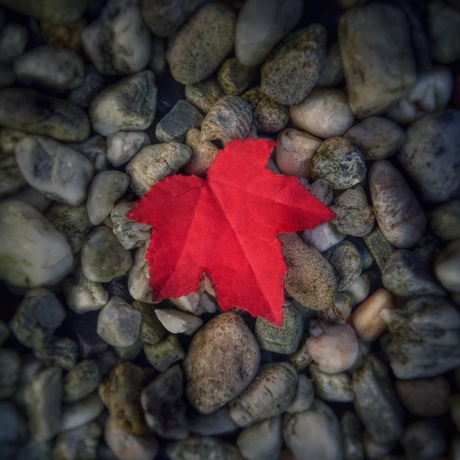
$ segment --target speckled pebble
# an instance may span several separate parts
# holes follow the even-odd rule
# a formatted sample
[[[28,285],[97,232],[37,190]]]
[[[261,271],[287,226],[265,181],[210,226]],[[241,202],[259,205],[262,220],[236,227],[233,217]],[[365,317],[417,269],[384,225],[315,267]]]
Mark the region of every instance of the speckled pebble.
[[[191,148],[192,154],[189,162],[184,167],[185,173],[204,177],[210,165],[219,152],[219,149],[210,141],[201,141],[201,130],[193,128],[188,130],[186,135],[185,144]]]
[[[217,77],[220,84],[225,94],[230,95],[241,95],[250,85],[256,73],[256,67],[249,67],[242,65],[235,56],[224,61],[219,70]]]
[[[218,100],[225,95],[222,88],[219,83],[215,78],[211,77],[194,84],[189,84],[185,86],[185,94],[186,100],[197,107],[201,112],[207,113]]]
[[[362,271],[361,258],[359,252],[354,244],[349,241],[342,241],[324,253],[324,256],[328,262],[332,265],[337,279],[338,291],[346,290],[360,276]]]
[[[180,360],[183,360],[185,356],[184,350],[178,339],[175,335],[168,335],[167,337],[154,344],[145,344],[144,349],[145,354],[150,364],[158,371],[162,372],[169,368],[174,363]]]
[[[101,379],[101,375],[96,361],[92,360],[82,360],[72,369],[66,374],[63,380],[63,402],[75,402],[87,396],[96,389]]]

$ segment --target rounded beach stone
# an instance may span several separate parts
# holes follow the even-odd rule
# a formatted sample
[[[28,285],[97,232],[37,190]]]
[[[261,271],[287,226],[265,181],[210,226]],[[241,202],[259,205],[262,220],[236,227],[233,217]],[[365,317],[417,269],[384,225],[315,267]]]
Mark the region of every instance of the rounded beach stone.
[[[459,281],[460,277],[460,239],[458,239],[450,242],[439,254],[434,263],[434,271],[437,278],[444,288],[451,292],[460,293],[460,285]]]
[[[387,160],[378,160],[373,163],[369,172],[369,188],[376,219],[383,234],[390,244],[398,248],[409,248],[418,242],[426,227],[427,219],[423,210],[412,191],[397,168]]]
[[[236,57],[231,57],[224,61],[218,72],[217,78],[225,94],[230,95],[240,95],[248,88],[256,73],[256,67],[249,67],[241,64]]]
[[[35,134],[47,135],[61,141],[83,141],[89,136],[90,132],[89,120],[85,112],[78,106],[70,102],[40,93],[31,89],[13,88],[0,89],[0,126]]]
[[[75,402],[80,400],[91,394],[98,386],[101,379],[102,378],[96,361],[92,360],[82,360],[72,369],[67,373],[63,380],[63,402]]]
[[[28,288],[42,286],[51,286],[60,282],[71,270],[73,263],[73,257],[72,252],[66,240],[50,223],[43,215],[28,204],[17,201],[9,201],[0,204],[0,233],[7,244],[2,244],[0,248],[0,278],[18,286]]]
[[[285,127],[289,120],[289,114],[288,109],[286,106],[279,104],[264,94],[260,87],[254,87],[242,95],[242,98],[250,104],[253,110],[253,123],[258,132],[267,133],[277,132]]]
[[[311,175],[310,169],[313,156],[321,144],[322,141],[318,138],[307,133],[291,128],[287,128],[278,134],[277,144],[275,148],[275,154],[276,164],[282,174],[289,175],[293,175],[310,179]]]
[[[422,200],[436,203],[446,201],[457,197],[460,192],[460,163],[458,159],[460,148],[460,139],[458,135],[460,127],[460,110],[448,109],[437,113],[423,117],[410,125],[406,130],[407,138],[403,146],[397,155],[397,159],[401,166],[416,183],[421,191]]]
[[[139,196],[145,195],[150,189],[154,185],[163,178],[176,172],[189,161],[193,151],[186,145],[174,142],[145,146],[131,160],[126,167],[126,172],[130,177],[131,181],[130,185],[134,192]]]
[[[185,85],[197,83],[209,77],[219,66],[233,47],[236,18],[235,13],[227,6],[217,3],[212,3],[202,7],[191,17],[174,38],[167,51],[167,59],[169,63],[171,72],[175,80]]]
[[[191,148],[192,153],[190,160],[184,167],[184,171],[188,174],[205,177],[208,169],[210,165],[219,152],[219,149],[210,141],[201,141],[201,130],[193,128],[189,130],[188,129],[185,140],[185,144]]]
[[[110,214],[114,207],[116,202],[124,195],[129,185],[129,176],[121,171],[110,170],[98,173],[93,179],[89,187],[87,205],[88,217],[91,223],[96,226],[102,223]]]
[[[252,383],[240,394],[229,403],[229,409],[230,417],[240,426],[244,427],[249,426],[261,420],[282,414],[290,404],[296,392],[297,372],[295,368],[292,364],[285,362],[268,364],[262,368]]]
[[[311,168],[311,172],[313,180],[324,179],[329,183],[329,187],[334,190],[345,190],[361,182],[365,177],[367,172],[364,158],[361,152],[346,139],[342,137],[334,137],[325,140],[321,145],[313,157]]]
[[[189,84],[185,86],[185,94],[186,100],[197,107],[202,113],[207,113],[216,102],[225,95],[222,88],[219,83],[215,78],[211,77],[195,84]]]
[[[203,322],[200,318],[192,314],[184,312],[174,308],[156,309],[155,314],[165,329],[172,333],[177,334],[182,333],[186,335],[193,335],[196,331],[196,330],[202,326]]]
[[[278,0],[248,0],[243,5],[239,13],[235,33],[235,53],[239,61],[246,66],[254,66],[262,63],[274,46],[295,27],[302,15],[303,7],[302,1],[298,0],[290,0],[286,1]]]
[[[215,317],[195,334],[190,344],[184,364],[184,369],[186,376],[186,394],[191,404],[201,413],[207,414],[213,412],[237,396],[248,386],[255,376],[258,369],[260,358],[260,351],[256,340],[239,315],[232,312],[226,312]]]
[[[347,94],[337,89],[331,88],[315,89],[300,103],[290,107],[290,120],[301,129],[313,135],[323,138],[329,138],[343,135],[349,129],[352,124],[354,119],[354,115],[349,106]]]
[[[349,241],[342,241],[327,251],[324,255],[325,259],[332,265],[337,279],[338,290],[340,291],[348,289],[359,277],[362,271],[361,257],[359,252],[355,245]]]
[[[282,250],[288,269],[285,279],[285,288],[292,297],[303,305],[314,310],[321,310],[327,308],[332,305],[335,299],[337,291],[337,283],[335,274],[333,268],[321,254],[314,248],[306,244],[294,233],[286,233],[278,236],[283,243]]]
[[[281,104],[290,106],[301,102],[310,92],[314,86],[320,74],[320,68],[326,52],[326,44],[327,38],[326,29],[321,24],[313,24],[306,28],[288,35],[285,40],[272,51],[261,68],[261,90],[272,99]]]
[[[22,83],[28,85],[37,85],[59,90],[68,90],[73,89],[82,84],[85,74],[85,66],[83,60],[75,50],[50,46],[41,46],[29,50],[14,61],[14,69],[18,80]]]
[[[117,167],[128,162],[141,148],[151,143],[149,136],[145,132],[137,131],[118,131],[107,136],[107,159],[113,167]]]
[[[106,88],[102,91],[93,99],[89,108],[89,113],[93,129],[101,135],[106,136],[122,130],[142,130],[146,129],[151,125],[156,111],[157,89],[153,72],[149,70],[146,70],[122,79],[116,83]]]
[[[100,73],[109,75],[128,74],[139,72],[147,66],[150,58],[151,41],[150,34],[142,19],[139,2],[130,0],[111,0],[106,3],[97,20],[86,26],[81,35],[83,46],[87,55]]]
[[[167,369],[174,363],[185,358],[185,353],[176,335],[170,335],[154,344],[144,344],[144,352],[148,361],[154,368],[160,372],[163,372]]]
[[[93,166],[87,158],[78,152],[52,139],[40,136],[28,136],[17,143],[15,150],[16,160],[23,175],[30,185],[56,201],[75,206],[80,205],[86,197],[88,184],[93,175]]]
[[[430,214],[430,221],[429,219],[430,226],[434,233],[440,238],[446,240],[452,240],[460,238],[460,198],[458,198],[442,204],[435,208]]]
[[[110,282],[115,278],[124,275],[131,268],[132,262],[132,258],[130,252],[123,248],[114,234],[111,229],[101,226],[94,229],[87,237],[82,247],[81,254],[81,265],[84,275],[90,280],[96,282]]]
[[[354,145],[360,149],[366,160],[376,160],[385,159],[395,154],[401,148],[405,141],[406,137],[404,130],[396,123],[383,117],[375,116],[370,116],[350,128],[343,136],[347,139]]]

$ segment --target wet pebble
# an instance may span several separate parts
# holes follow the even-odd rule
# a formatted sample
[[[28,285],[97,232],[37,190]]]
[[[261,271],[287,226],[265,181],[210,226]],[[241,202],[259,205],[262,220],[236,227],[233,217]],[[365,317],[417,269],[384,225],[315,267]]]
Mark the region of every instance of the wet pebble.
[[[75,402],[80,400],[92,393],[97,387],[101,379],[101,375],[98,367],[96,361],[86,359],[81,361],[64,376],[63,383],[63,402]]]
[[[155,130],[155,134],[159,142],[184,142],[186,133],[190,129],[200,126],[203,119],[203,117],[196,107],[187,101],[185,100],[179,100],[173,107],[157,124]]]
[[[341,291],[349,288],[352,283],[358,279],[362,272],[361,258],[358,250],[350,241],[342,241],[324,253],[324,256],[333,268],[337,279],[338,290]]]
[[[352,124],[354,119],[354,115],[349,107],[347,95],[343,92],[339,90],[331,88],[315,89],[304,99],[297,105],[293,105],[290,109],[290,115],[291,121],[301,129],[313,135],[323,138],[329,138],[343,135],[349,129]]]
[[[460,124],[460,110],[448,109],[437,113],[423,117],[410,125],[406,131],[407,137],[406,141],[396,157],[401,166],[416,183],[421,192],[421,196],[424,201],[439,203],[456,197],[460,191],[460,164],[457,160],[460,149],[460,141],[457,135]]]
[[[354,400],[354,396],[351,378],[349,374],[342,372],[331,374],[320,371],[318,364],[312,363],[309,367],[310,374],[312,379],[315,394],[324,401],[333,402],[351,402]]]
[[[460,238],[460,199],[457,198],[437,206],[430,214],[429,219],[430,226],[434,233],[440,238],[446,240],[454,240]]]
[[[312,160],[311,171],[313,180],[322,179],[328,181],[329,187],[335,190],[345,190],[361,182],[365,177],[367,172],[364,158],[361,152],[346,139],[341,137],[333,137],[324,141],[314,155]]]
[[[386,4],[371,4],[347,10],[340,19],[338,29],[338,39],[347,87],[350,106],[355,115],[360,118],[380,113],[404,96],[416,81],[416,74],[415,63],[411,47],[409,27],[403,11],[395,6]]]
[[[180,365],[174,365],[154,379],[145,387],[141,390],[141,403],[148,426],[153,433],[167,439],[179,440],[187,438],[189,434],[185,412],[186,406],[183,394],[184,390],[183,374]]]
[[[145,343],[144,348],[144,352],[149,363],[158,371],[162,372],[169,368],[172,364],[185,358],[185,354],[184,349],[175,335],[169,335],[156,343],[152,344]]]
[[[249,426],[256,422],[282,414],[291,403],[296,391],[297,372],[293,366],[285,361],[280,363],[268,364],[262,368],[252,383],[240,394],[235,398],[229,402],[229,409],[231,418],[240,426],[245,427]]]
[[[142,19],[139,3],[128,0],[109,0],[103,9],[97,20],[86,26],[82,33],[82,42],[86,53],[100,73],[108,75],[131,74],[141,71],[147,66],[150,56],[150,34]]]
[[[102,430],[97,423],[90,423],[80,427],[60,433],[56,439],[52,453],[53,458],[63,460],[76,460],[83,457],[86,460],[97,460],[97,448],[100,435]]]
[[[36,85],[43,87],[64,91],[73,89],[82,84],[85,74],[85,66],[83,61],[76,51],[66,48],[62,48],[51,46],[40,46],[27,51],[15,60],[14,65],[14,69],[17,79],[22,83],[28,85]]]
[[[203,326],[194,336],[189,346],[184,364],[184,369],[187,381],[186,388],[186,394],[191,404],[201,413],[210,413],[216,410],[241,393],[252,381],[258,369],[260,353],[256,340],[241,318],[235,313],[227,312],[217,316]]]
[[[151,145],[144,147],[130,160],[126,167],[126,173],[130,176],[131,182],[131,187],[138,196],[142,196],[150,190],[151,186],[156,184],[161,179],[176,172],[190,160],[192,152],[188,146],[174,142],[166,143]]]
[[[128,162],[141,148],[151,143],[149,137],[145,132],[137,131],[118,131],[107,136],[107,159],[113,167],[117,167]]]
[[[129,185],[129,176],[121,171],[110,170],[98,173],[93,179],[88,190],[87,208],[89,221],[95,226],[101,224],[110,214],[114,207],[116,202],[124,195]]]
[[[171,72],[175,80],[185,85],[198,83],[211,75],[219,66],[233,47],[236,15],[230,8],[222,4],[213,3],[201,7],[187,22],[181,29],[170,44],[167,51],[167,59],[169,63]]]
[[[225,95],[222,88],[216,78],[211,77],[194,84],[189,84],[185,86],[185,99],[198,108],[202,113],[207,113],[216,102]]]
[[[187,174],[200,176],[204,177],[205,176],[210,165],[219,152],[219,149],[210,141],[201,141],[201,130],[193,128],[186,132],[185,144],[191,148],[192,154],[188,163],[184,166],[184,170]]]
[[[457,239],[450,242],[439,254],[434,263],[434,271],[437,278],[444,288],[451,292],[460,293],[460,285],[459,281],[460,277],[460,239]]]

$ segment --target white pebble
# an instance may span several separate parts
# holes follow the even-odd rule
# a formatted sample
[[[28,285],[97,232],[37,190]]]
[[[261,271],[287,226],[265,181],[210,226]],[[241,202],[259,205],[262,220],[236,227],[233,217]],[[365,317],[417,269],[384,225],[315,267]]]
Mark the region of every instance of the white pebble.
[[[149,136],[144,132],[140,131],[119,131],[108,136],[107,137],[107,160],[115,167],[117,167],[128,162],[141,148],[151,143]]]
[[[188,335],[193,335],[201,326],[204,322],[199,318],[191,314],[175,309],[155,309],[156,316],[165,328],[170,332],[176,334],[182,333]]]

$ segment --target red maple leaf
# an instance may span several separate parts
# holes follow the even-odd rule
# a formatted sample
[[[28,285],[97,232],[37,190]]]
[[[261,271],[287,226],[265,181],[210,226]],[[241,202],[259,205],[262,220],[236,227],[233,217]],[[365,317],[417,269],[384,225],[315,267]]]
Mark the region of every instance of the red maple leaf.
[[[220,307],[225,311],[235,306],[246,309],[252,316],[261,316],[280,326],[283,318],[284,280],[287,270],[277,233],[310,229],[335,217],[335,213],[308,191],[296,177],[276,174],[267,168],[269,157],[276,143],[265,139],[234,140],[228,143],[211,164],[206,179],[197,176],[173,175],[160,181],[138,201],[126,217],[155,227],[146,256],[148,261],[153,300],[162,300],[171,297],[179,297],[198,290],[204,273],[212,280]]]

